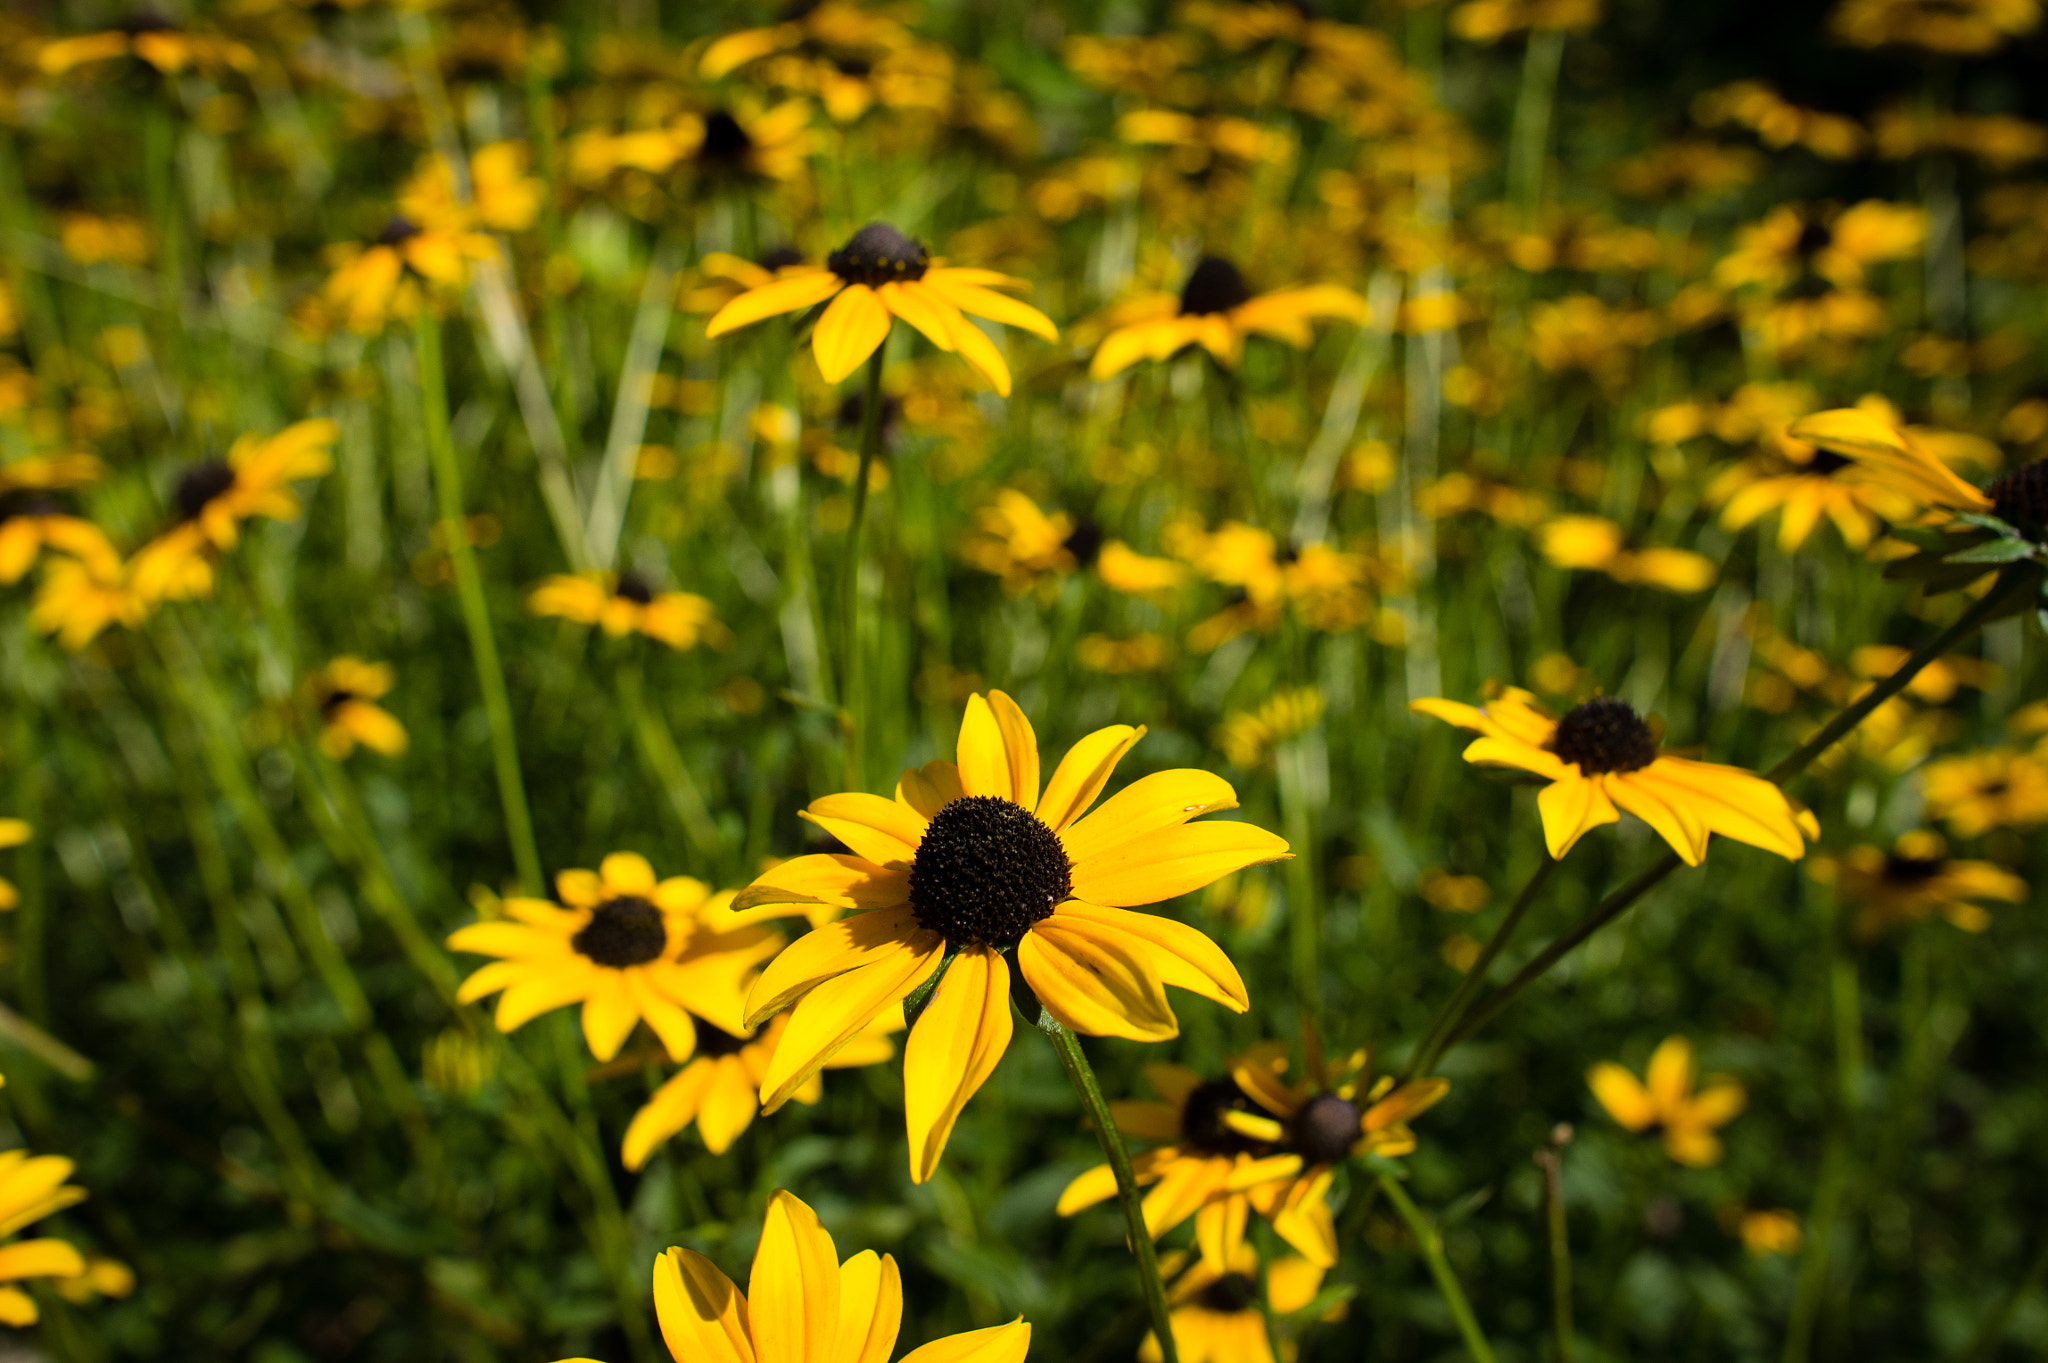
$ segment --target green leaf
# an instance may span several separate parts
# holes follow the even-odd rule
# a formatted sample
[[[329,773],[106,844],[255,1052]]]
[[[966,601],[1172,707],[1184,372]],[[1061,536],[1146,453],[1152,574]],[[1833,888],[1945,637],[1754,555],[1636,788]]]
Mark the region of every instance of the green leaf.
[[[1956,521],[1989,531],[2000,537],[2017,536],[2021,533],[2016,527],[1998,517],[1982,513],[1962,512],[1955,515]]]
[[[1997,539],[1947,555],[1943,561],[1954,564],[1999,564],[2015,562],[2033,556],[2037,547],[2034,543],[2023,538],[2014,537]]]

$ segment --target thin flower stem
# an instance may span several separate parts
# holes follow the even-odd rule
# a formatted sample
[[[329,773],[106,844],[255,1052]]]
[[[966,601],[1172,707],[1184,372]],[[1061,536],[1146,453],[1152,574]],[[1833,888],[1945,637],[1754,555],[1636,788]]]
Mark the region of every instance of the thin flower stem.
[[[1546,855],[1466,972],[1457,990],[1432,1023],[1403,1073],[1400,1082],[1405,1083],[1427,1072],[1447,1047],[1452,1033],[1483,986],[1488,969],[1510,942],[1525,915],[1535,902],[1556,868],[1558,861]]]
[[[2002,579],[1955,622],[1915,651],[1900,667],[1835,716],[1800,747],[1762,775],[1781,788],[1860,724],[1869,714],[1903,690],[1926,667],[1977,632],[2006,605],[2013,591],[2027,579],[2018,573]],[[1626,910],[1683,863],[1676,853],[1667,852],[1653,865],[1607,896],[1571,929],[1554,940],[1509,981],[1487,994],[1449,1035],[1439,1053],[1470,1036],[1508,1006],[1527,987],[1551,969],[1567,953]]]
[[[858,468],[852,495],[852,506],[841,578],[841,631],[842,663],[840,700],[845,739],[847,789],[862,789],[860,752],[863,739],[859,623],[859,583],[862,537],[871,468],[879,449],[881,432],[881,385],[885,344],[876,348],[868,363],[863,405]]]
[[[618,671],[618,689],[641,753],[661,785],[689,843],[708,871],[719,865],[720,835],[701,793],[675,745],[674,738],[658,706],[647,704],[640,664],[636,660]]]
[[[1165,1290],[1128,1154],[1106,1101],[1077,1036],[1041,1008],[1036,1025],[1051,1038],[1062,1065],[1087,1111],[1115,1177],[1131,1250],[1138,1264],[1142,1289],[1164,1363],[1178,1363]]]
[[[1495,1356],[1444,1253],[1441,1234],[1436,1225],[1426,1217],[1392,1176],[1382,1172],[1378,1177],[1378,1184],[1392,1202],[1418,1243],[1441,1295],[1452,1315],[1468,1352],[1476,1363],[1495,1363]]]
[[[1831,1244],[1847,1180],[1847,1154],[1841,1136],[1832,1136],[1823,1157],[1814,1202],[1809,1213],[1806,1243],[1801,1258],[1781,1363],[1807,1363],[1827,1281]]]
[[[1285,879],[1289,905],[1292,965],[1297,1006],[1309,1023],[1321,1022],[1321,935],[1322,913],[1314,874],[1313,831],[1307,782],[1302,767],[1305,758],[1299,739],[1283,744],[1275,756],[1281,807],[1286,836],[1295,854],[1286,864]]]
[[[544,887],[543,871],[521,774],[509,694],[491,628],[489,613],[464,514],[461,480],[450,433],[439,322],[424,306],[416,317],[416,346],[426,443],[434,474],[443,535],[455,576],[491,734],[497,782],[517,874],[525,893],[540,893]]]
[[[1571,1257],[1562,1181],[1562,1145],[1569,1137],[1569,1127],[1561,1127],[1553,1133],[1551,1146],[1536,1152],[1535,1161],[1543,1173],[1545,1184],[1546,1226],[1552,1272],[1552,1317],[1555,1363],[1573,1363],[1575,1350]]]

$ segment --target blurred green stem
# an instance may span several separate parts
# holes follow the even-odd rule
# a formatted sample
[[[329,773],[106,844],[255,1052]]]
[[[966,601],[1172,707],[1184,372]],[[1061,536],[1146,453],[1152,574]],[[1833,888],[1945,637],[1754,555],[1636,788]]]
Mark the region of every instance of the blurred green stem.
[[[2011,1284],[1988,1314],[1967,1348],[1959,1357],[1959,1363],[1986,1363],[2002,1339],[2022,1298],[2048,1275],[2048,1236],[2044,1236],[2041,1247],[2020,1277]]]
[[[1297,1003],[1306,1019],[1321,1024],[1321,908],[1317,893],[1313,832],[1301,738],[1281,745],[1276,762],[1282,818],[1286,838],[1295,855],[1284,866],[1289,904],[1294,985]]]
[[[423,306],[416,317],[415,331],[425,437],[436,485],[442,531],[453,567],[490,729],[498,786],[521,889],[530,894],[543,892],[545,881],[522,779],[509,696],[490,624],[489,613],[464,514],[461,479],[450,434],[439,321]]]
[[[1573,1363],[1575,1347],[1571,1254],[1562,1180],[1562,1144],[1569,1139],[1569,1127],[1561,1125],[1553,1135],[1550,1146],[1537,1152],[1534,1159],[1543,1174],[1545,1186],[1546,1227],[1551,1265],[1553,1309],[1552,1317],[1555,1363]]]
[[[1453,1032],[1483,985],[1488,969],[1506,947],[1557,867],[1557,861],[1546,853],[1535,870],[1464,976],[1457,990],[1432,1023],[1403,1073],[1401,1082],[1405,1083],[1428,1072],[1447,1047]]]
[[[1528,38],[1511,134],[1507,172],[1507,199],[1523,227],[1534,227],[1540,206],[1554,101],[1566,34],[1556,29],[1532,29]]]
[[[47,1027],[50,1019],[44,970],[47,911],[43,861],[36,837],[48,837],[44,828],[42,768],[37,741],[40,730],[34,707],[24,703],[17,709],[13,751],[21,765],[16,780],[16,809],[12,811],[31,826],[31,840],[16,854],[19,901],[16,911],[15,967],[18,992],[28,1018]]]
[[[621,666],[617,674],[620,697],[644,759],[663,788],[671,808],[707,874],[716,872],[720,851],[718,831],[702,795],[676,747],[674,739],[658,704],[647,704],[641,665],[636,659]]]
[[[1378,1177],[1378,1185],[1392,1202],[1421,1249],[1440,1294],[1453,1317],[1466,1348],[1475,1363],[1495,1363],[1495,1356],[1445,1255],[1440,1230],[1415,1204],[1395,1178],[1382,1172]]]
[[[1088,1113],[1116,1181],[1130,1248],[1138,1264],[1141,1287],[1164,1363],[1179,1363],[1165,1290],[1128,1154],[1106,1101],[1077,1036],[1041,1007],[1036,1025],[1051,1038],[1063,1068]]]
[[[871,355],[867,368],[862,415],[858,469],[852,493],[852,505],[841,579],[841,629],[842,665],[840,698],[845,739],[846,787],[850,790],[861,789],[861,745],[863,738],[859,619],[861,548],[870,474],[879,447],[881,434],[882,375],[886,341]]]
[[[1809,1215],[1805,1247],[1800,1259],[1796,1289],[1780,1363],[1807,1363],[1826,1283],[1830,1245],[1847,1178],[1847,1153],[1841,1136],[1831,1136],[1822,1161],[1815,1197]]]

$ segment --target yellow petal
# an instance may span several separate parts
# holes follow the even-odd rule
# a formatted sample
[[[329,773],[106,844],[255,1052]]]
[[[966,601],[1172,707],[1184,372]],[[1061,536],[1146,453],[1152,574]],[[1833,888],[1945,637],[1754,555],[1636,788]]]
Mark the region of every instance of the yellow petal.
[[[1045,1009],[1071,1030],[1088,1035],[1118,1036],[1141,1041],[1165,1040],[1178,1034],[1178,1023],[1166,999],[1162,982],[1148,959],[1126,939],[1100,932],[1082,920],[1064,921],[1058,914],[1034,926],[1017,947],[1018,964]]]
[[[673,1358],[712,1363],[757,1363],[749,1335],[748,1303],[731,1281],[703,1255],[683,1248],[671,1248],[656,1258],[653,1274],[653,1292],[661,1334]]]
[[[1009,1002],[1009,971],[1000,954],[989,948],[965,948],[956,956],[907,1039],[904,1052],[905,1111],[913,1182],[924,1183],[935,1174],[946,1143],[964,1105],[987,1079],[1009,1045],[1013,1028]]]
[[[654,983],[657,978],[649,969],[633,968],[622,973],[625,992],[633,1009],[661,1041],[670,1059],[679,1064],[694,1054],[697,1038],[695,1026],[689,1014]],[[736,1022],[739,1005],[738,991],[729,984],[724,999],[692,1003],[720,1022]]]
[[[11,1287],[0,1287],[0,1324],[18,1328],[35,1324],[39,1317],[38,1307],[33,1299],[19,1290]]]
[[[1176,1160],[1162,1168],[1160,1178],[1143,1201],[1141,1208],[1149,1234],[1156,1239],[1171,1232],[1221,1192],[1233,1165],[1229,1158],[1189,1156]]]
[[[992,797],[1016,803],[1011,764],[1002,730],[991,707],[980,693],[969,696],[957,742],[957,763],[963,791],[969,796]]]
[[[509,1033],[533,1018],[584,999],[596,984],[596,971],[586,966],[578,966],[529,978],[506,989],[500,998],[494,1017],[494,1023],[501,1032]]]
[[[1711,831],[1794,860],[1805,855],[1802,815],[1778,787],[1759,776],[1733,767],[1661,756],[1651,766],[1631,775],[1633,780],[1660,790],[1676,803],[1682,800]]]
[[[940,759],[927,763],[922,768],[905,770],[899,779],[896,798],[906,803],[928,820],[947,804],[965,794],[956,763]]]
[[[1611,1062],[1600,1062],[1588,1070],[1587,1081],[1596,1099],[1614,1120],[1628,1130],[1638,1132],[1646,1129],[1657,1120],[1657,1106],[1649,1092],[1629,1070]]]
[[[1155,773],[1137,780],[1060,834],[1070,860],[1075,863],[1108,851],[1158,829],[1185,823],[1203,814],[1238,806],[1233,787],[1218,775],[1193,769],[1179,769]]]
[[[1026,809],[1035,810],[1039,798],[1040,762],[1035,732],[1028,719],[1010,696],[999,690],[992,690],[988,696],[988,706],[1001,732],[1009,767],[1014,801]]]
[[[1694,1084],[1695,1068],[1692,1046],[1683,1036],[1672,1036],[1663,1041],[1653,1053],[1646,1069],[1645,1083],[1660,1116],[1668,1119],[1681,1110],[1691,1093]]]
[[[1278,860],[1292,855],[1285,840],[1252,824],[1239,822],[1211,822],[1163,829],[1121,845],[1073,866],[1072,896],[1094,904],[1124,907],[1160,902],[1197,889],[1249,865]]]
[[[1207,1204],[1196,1213],[1195,1222],[1196,1241],[1204,1264],[1219,1275],[1227,1272],[1241,1253],[1250,1208],[1247,1199],[1238,1195],[1224,1197]]]
[[[936,968],[945,945],[936,934],[920,932],[914,939],[894,945],[892,950],[873,963],[817,985],[795,1006],[762,1082],[763,1109],[772,1113],[844,1046],[888,1008],[899,1003]]]
[[[958,311],[917,282],[904,283],[890,282],[879,286],[876,292],[891,314],[904,320],[942,350],[950,352],[955,349],[952,333],[953,319]]]
[[[1568,773],[1539,792],[1537,801],[1550,854],[1555,859],[1563,857],[1587,831],[1600,825],[1617,822],[1619,818],[1598,777],[1589,779]]]
[[[66,1241],[53,1238],[42,1238],[20,1241],[0,1248],[0,1281],[13,1281],[33,1277],[74,1277],[86,1272],[85,1260],[78,1250]]]
[[[927,821],[907,804],[868,793],[833,794],[813,801],[801,815],[838,836],[858,855],[885,866],[893,862],[909,863],[927,828]]]
[[[887,1363],[900,1327],[902,1306],[900,1275],[893,1258],[865,1251],[850,1258],[841,1266],[840,1315],[835,1345],[826,1363]]]
[[[1655,783],[1638,780],[1642,772],[1609,775],[1605,787],[1614,804],[1644,821],[1662,837],[1688,866],[1698,866],[1704,858],[1710,833],[1705,823],[1683,797],[1672,798]]]
[[[784,277],[741,294],[726,304],[706,324],[706,337],[714,339],[737,329],[779,314],[802,310],[829,299],[842,288],[842,280],[830,271],[820,269],[815,272]]]
[[[656,889],[657,879],[651,865],[645,857],[633,852],[618,852],[607,855],[600,864],[599,876],[610,897],[635,896],[645,898],[651,897]]]
[[[811,1208],[786,1190],[776,1190],[770,1197],[748,1287],[749,1324],[758,1363],[814,1363],[828,1357],[838,1331],[840,1272],[834,1244]]]
[[[863,284],[852,284],[841,290],[820,318],[814,331],[813,351],[821,373],[828,383],[839,383],[871,356],[886,340],[891,322],[891,313],[874,290]]]
[[[1105,1164],[1093,1168],[1074,1178],[1062,1192],[1056,1206],[1057,1214],[1063,1217],[1071,1216],[1088,1207],[1096,1205],[1116,1195],[1117,1189],[1115,1172],[1109,1165]]]
[[[755,1086],[737,1056],[726,1056],[717,1060],[714,1077],[707,1089],[698,1119],[698,1129],[708,1151],[714,1155],[724,1153],[752,1122],[759,1111],[758,1095]]]
[[[1058,339],[1058,329],[1044,313],[1017,300],[957,277],[960,272],[944,269],[928,271],[923,283],[926,288],[937,293],[959,310],[1023,329],[1051,342]]]
[[[1163,983],[1201,995],[1238,1012],[1248,1011],[1249,999],[1243,980],[1226,953],[1200,930],[1158,914],[1142,913],[1070,900],[1057,907],[1053,919],[1068,925],[1080,920],[1128,939],[1132,952],[1142,952]]]
[[[909,894],[907,876],[903,871],[884,869],[866,858],[843,854],[816,854],[793,858],[770,869],[735,897],[730,906],[735,913],[771,906],[788,905],[827,905],[849,909],[881,908],[905,903]]]
[[[622,1142],[622,1162],[629,1171],[638,1171],[657,1148],[690,1125],[696,1118],[706,1089],[712,1079],[716,1062],[700,1058],[663,1083],[631,1119]]]
[[[1686,1115],[1690,1122],[1709,1127],[1724,1125],[1740,1113],[1746,1106],[1746,1089],[1738,1082],[1727,1078],[1705,1084],[1687,1108]]]
[[[1294,1183],[1281,1204],[1268,1218],[1275,1232],[1312,1263],[1327,1269],[1338,1262],[1335,1226],[1326,1196],[1334,1175],[1330,1167],[1322,1167],[1316,1172]]]
[[[1077,742],[1060,762],[1046,786],[1036,811],[1041,821],[1058,833],[1086,813],[1113,773],[1118,762],[1144,734],[1144,728],[1119,725],[1095,731]]]
[[[585,1000],[581,1016],[582,1028],[591,1053],[600,1063],[612,1060],[639,1020],[621,972],[604,971]]]
[[[756,1026],[815,987],[836,976],[883,959],[903,949],[925,950],[938,938],[919,926],[908,903],[855,916],[813,929],[781,952],[764,970],[749,992],[745,1022],[748,1027]]]
[[[1008,397],[1012,386],[1010,372],[999,350],[983,331],[966,317],[955,314],[957,318],[951,325],[951,338],[958,353],[987,379],[999,395]]]
[[[903,1357],[898,1363],[1023,1363],[1030,1345],[1031,1326],[1020,1318],[1007,1324],[946,1337],[921,1346]]]

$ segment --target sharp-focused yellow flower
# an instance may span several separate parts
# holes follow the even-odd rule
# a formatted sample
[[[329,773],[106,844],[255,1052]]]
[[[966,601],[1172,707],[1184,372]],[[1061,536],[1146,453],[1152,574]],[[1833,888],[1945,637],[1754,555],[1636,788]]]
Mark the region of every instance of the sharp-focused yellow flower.
[[[1697,1090],[1694,1054],[1688,1039],[1675,1035],[1662,1042],[1651,1057],[1643,1081],[1618,1063],[1602,1062],[1588,1070],[1587,1081],[1600,1105],[1625,1129],[1638,1133],[1659,1128],[1667,1154],[1676,1162],[1693,1167],[1707,1167],[1719,1162],[1723,1148],[1715,1130],[1733,1120],[1746,1106],[1746,1090],[1737,1080],[1723,1076],[1711,1076]]]
[[[1947,824],[1956,837],[1970,838],[1998,828],[2031,828],[2048,821],[2048,762],[2032,753],[2009,749],[1989,749],[1930,762],[1923,775],[1923,791],[1929,816]]]
[[[1980,932],[1990,925],[1990,914],[1979,901],[2018,903],[2026,899],[2027,883],[2010,871],[1989,862],[1948,858],[1945,840],[1929,830],[1914,830],[1901,835],[1889,853],[1870,845],[1855,846],[1837,858],[1816,858],[1812,871],[1816,879],[1833,882],[1840,899],[1858,909],[1856,924],[1858,935],[1867,939],[1938,914],[1965,931]]]
[[[464,980],[457,1000],[467,1004],[502,990],[494,1020],[504,1033],[556,1008],[580,1002],[583,1033],[594,1057],[611,1061],[639,1021],[646,1021],[674,1062],[689,1059],[698,1043],[692,1013],[728,1033],[745,1033],[742,1005],[758,964],[782,945],[780,933],[750,924],[726,930],[713,919],[732,899],[687,876],[657,881],[648,860],[634,853],[612,853],[597,871],[567,870],[556,876],[557,904],[527,897],[502,900],[504,917],[463,927],[448,938],[450,949],[499,957]]]
[[[237,439],[225,458],[189,466],[174,484],[171,501],[179,523],[136,552],[130,568],[130,586],[147,602],[211,592],[210,551],[225,551],[237,544],[241,522],[258,516],[287,521],[300,515],[301,505],[291,483],[324,475],[333,466],[330,448],[340,431],[334,422],[323,418],[301,421],[270,437],[245,434]]]
[[[1539,546],[1546,560],[1558,567],[1599,571],[1622,583],[1647,585],[1681,594],[1694,594],[1711,586],[1718,572],[1713,561],[1695,552],[1671,547],[1627,548],[1622,528],[1613,522],[1591,515],[1568,515],[1547,522],[1538,529]]]
[[[10,1236],[30,1224],[87,1198],[86,1190],[66,1183],[75,1167],[72,1160],[55,1156],[31,1156],[25,1149],[0,1153],[0,1237]],[[71,1278],[86,1272],[86,1261],[72,1245],[55,1237],[15,1241],[0,1247],[0,1285],[0,1307],[0,1324],[18,1328],[36,1323],[40,1315],[35,1301],[13,1284],[27,1278]]]
[[[0,818],[0,850],[22,845],[31,840],[33,833],[32,825],[23,820],[12,818]],[[4,877],[0,877],[0,911],[11,910],[19,905],[19,893],[14,885]]]
[[[1599,695],[1553,720],[1527,691],[1510,687],[1480,708],[1436,698],[1413,701],[1408,708],[1483,735],[1466,747],[1463,756],[1470,763],[1511,767],[1533,773],[1549,782],[1537,797],[1550,855],[1560,859],[1590,829],[1619,821],[1617,806],[1648,823],[1689,866],[1701,864],[1712,832],[1797,860],[1805,854],[1806,839],[1819,836],[1812,814],[1794,806],[1776,785],[1742,769],[1661,754],[1656,734],[1625,700]]]
[[[1245,866],[1290,856],[1285,840],[1244,822],[1189,823],[1199,815],[1237,806],[1230,784],[1204,771],[1174,770],[1143,777],[1089,813],[1119,761],[1145,730],[1119,724],[1077,742],[1041,790],[1037,740],[1028,720],[1007,694],[971,695],[959,734],[957,762],[936,761],[902,774],[893,799],[845,793],[814,801],[802,816],[845,843],[850,852],[797,857],[765,873],[734,902],[742,911],[772,905],[827,905],[859,913],[809,932],[769,964],[748,998],[748,1026],[794,1004],[794,1013],[762,1085],[764,1107],[774,1110],[854,1035],[944,969],[905,1047],[905,1104],[913,1179],[930,1179],[961,1109],[988,1077],[1011,1040],[1009,955],[1049,1015],[1074,1032],[1156,1042],[1179,1034],[1163,988],[1170,983],[1241,1012],[1249,1007],[1244,984],[1231,960],[1203,933],[1167,917],[1128,911],[1190,892]]]
[[[707,323],[706,336],[714,338],[773,316],[827,304],[814,329],[812,347],[820,372],[829,383],[841,382],[881,347],[898,317],[944,351],[957,353],[1006,397],[1012,388],[1009,369],[996,345],[964,314],[971,314],[1021,328],[1048,340],[1057,340],[1057,328],[1038,310],[995,290],[1028,288],[1024,282],[991,270],[948,267],[934,261],[923,244],[880,222],[862,227],[820,267],[789,267],[772,282],[750,290],[723,306]]]
[[[2032,32],[2041,22],[2042,10],[2038,0],[1842,0],[1828,20],[1833,33],[1844,40],[1859,47],[1902,45],[1950,55],[1979,55],[1993,51],[2011,38]]]
[[[674,1246],[654,1260],[653,1295],[662,1338],[676,1363],[889,1363],[904,1311],[900,1276],[893,1258],[866,1250],[840,1263],[833,1240],[809,1205],[780,1188],[770,1195],[745,1294],[704,1255]],[[910,1351],[898,1363],[1024,1363],[1032,1328],[1020,1318],[1011,1323],[942,1338]],[[586,1358],[561,1363],[593,1363]]]
[[[337,760],[347,758],[359,743],[389,758],[403,754],[408,747],[408,735],[398,720],[374,702],[390,691],[395,681],[390,664],[367,662],[353,655],[337,656],[308,680],[308,688],[322,724],[319,742],[323,752]]]
[[[1260,1258],[1250,1244],[1239,1243],[1226,1265],[1218,1266],[1199,1258],[1172,1278],[1174,1256],[1162,1256],[1162,1272],[1168,1275],[1169,1325],[1182,1363],[1276,1363],[1265,1315],[1260,1309]],[[1307,1305],[1319,1289],[1325,1269],[1289,1255],[1268,1266],[1264,1298],[1276,1316]],[[1139,1363],[1159,1363],[1164,1356],[1154,1332],[1148,1331],[1138,1350]]]
[[[641,1169],[657,1148],[695,1123],[707,1151],[721,1155],[750,1125],[759,1111],[759,1088],[789,1018],[779,1014],[753,1037],[733,1035],[701,1020],[696,1023],[697,1043],[695,1055],[680,1071],[663,1083],[631,1119],[623,1140],[622,1163],[631,1172]],[[879,1019],[826,1062],[825,1068],[850,1068],[887,1061],[895,1052],[889,1033],[903,1028],[899,1012]],[[822,1077],[816,1075],[792,1094],[792,1100],[809,1106],[823,1097]]]
[[[1247,335],[1263,335],[1304,350],[1313,343],[1312,320],[1330,318],[1364,323],[1369,311],[1365,300],[1353,291],[1336,285],[1308,285],[1255,295],[1233,263],[1210,255],[1196,264],[1179,296],[1163,293],[1132,300],[1111,314],[1118,324],[1104,337],[1091,362],[1088,375],[1095,380],[1108,379],[1141,360],[1166,360],[1188,346],[1199,345],[1226,367],[1236,367]]]
[[[599,573],[563,574],[547,577],[528,594],[527,608],[534,613],[598,626],[614,638],[637,632],[683,652],[702,644],[721,649],[731,641],[731,632],[718,620],[714,605],[704,597],[683,591],[656,592],[646,577],[630,569],[622,574]]]

